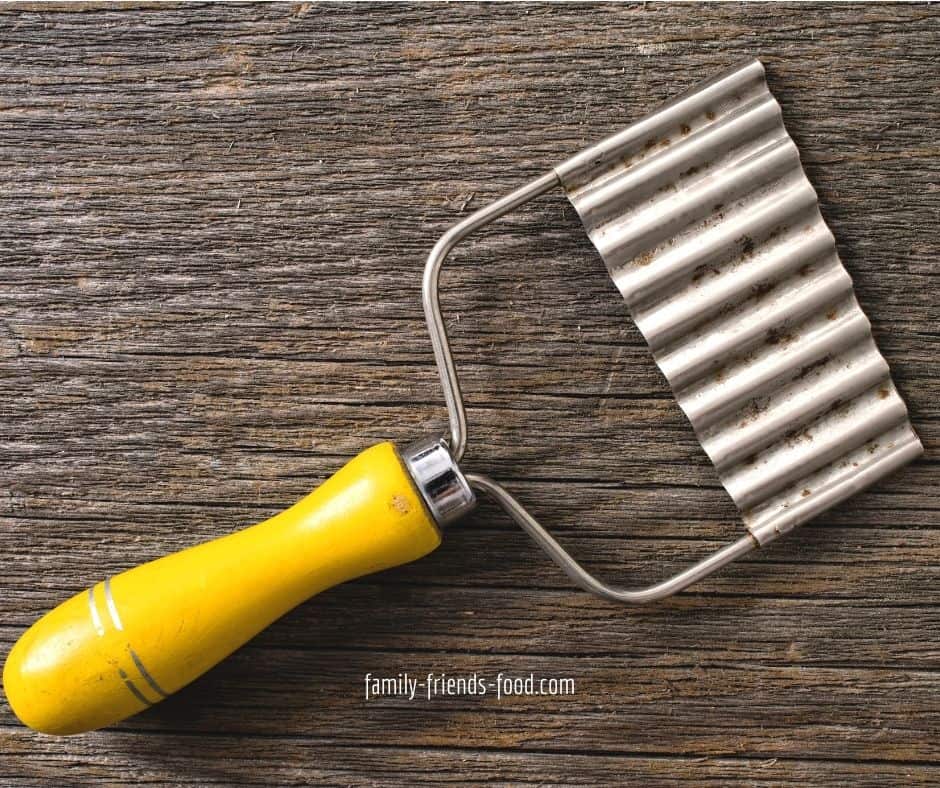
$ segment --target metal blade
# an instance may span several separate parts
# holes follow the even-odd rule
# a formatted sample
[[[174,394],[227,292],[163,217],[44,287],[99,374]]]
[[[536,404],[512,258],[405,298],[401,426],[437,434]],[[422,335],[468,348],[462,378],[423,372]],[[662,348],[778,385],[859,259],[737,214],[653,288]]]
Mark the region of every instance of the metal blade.
[[[923,450],[856,298],[794,144],[784,126],[780,106],[769,91],[761,62],[754,59],[703,83],[648,116],[557,167],[556,172],[704,448],[755,539],[765,544],[919,456]]]

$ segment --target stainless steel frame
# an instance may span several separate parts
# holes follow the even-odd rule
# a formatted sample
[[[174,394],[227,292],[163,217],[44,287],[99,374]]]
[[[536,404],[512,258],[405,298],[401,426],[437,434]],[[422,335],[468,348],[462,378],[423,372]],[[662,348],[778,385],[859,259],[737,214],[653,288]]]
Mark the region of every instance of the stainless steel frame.
[[[448,410],[450,428],[449,447],[454,460],[459,463],[465,452],[467,441],[467,420],[458,377],[439,301],[439,276],[443,264],[454,247],[468,236],[525,203],[561,184],[553,170],[517,190],[475,212],[446,232],[437,243],[428,257],[423,279],[423,306]],[[665,581],[643,589],[629,590],[611,586],[585,570],[507,490],[489,477],[480,474],[468,473],[464,475],[471,487],[490,496],[580,588],[611,600],[636,604],[656,601],[672,595],[757,547],[757,541],[749,534]]]

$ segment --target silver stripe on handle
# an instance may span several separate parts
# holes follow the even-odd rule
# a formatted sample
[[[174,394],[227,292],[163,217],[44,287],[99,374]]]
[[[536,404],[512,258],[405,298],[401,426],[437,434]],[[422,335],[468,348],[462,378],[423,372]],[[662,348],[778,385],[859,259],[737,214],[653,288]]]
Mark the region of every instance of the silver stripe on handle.
[[[88,600],[91,618],[95,629],[99,636],[103,636],[105,633],[104,627],[95,602],[94,595],[94,586],[88,589]]]
[[[164,692],[156,681],[143,664],[140,658],[134,650],[128,646],[128,650],[133,661],[141,675],[152,689],[163,698],[168,697],[168,693]]]
[[[150,706],[154,704],[145,697],[133,682],[123,670],[119,668],[118,672],[125,685],[132,694],[142,703],[146,706]]]
[[[123,631],[123,626],[115,603],[111,591],[111,578],[108,578],[104,583],[104,593],[109,614],[114,625],[118,630]]]

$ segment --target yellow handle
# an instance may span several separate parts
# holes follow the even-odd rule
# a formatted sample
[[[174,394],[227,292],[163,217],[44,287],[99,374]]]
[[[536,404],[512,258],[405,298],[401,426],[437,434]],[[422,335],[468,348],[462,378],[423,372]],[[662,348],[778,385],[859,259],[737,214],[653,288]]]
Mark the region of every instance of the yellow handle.
[[[337,583],[419,558],[439,546],[440,535],[392,444],[384,442],[361,453],[312,493],[286,511],[258,525],[150,562],[115,576],[70,599],[37,621],[14,646],[4,666],[3,683],[9,703],[22,722],[46,734],[75,734],[112,724],[144,709],[188,684],[301,601]]]

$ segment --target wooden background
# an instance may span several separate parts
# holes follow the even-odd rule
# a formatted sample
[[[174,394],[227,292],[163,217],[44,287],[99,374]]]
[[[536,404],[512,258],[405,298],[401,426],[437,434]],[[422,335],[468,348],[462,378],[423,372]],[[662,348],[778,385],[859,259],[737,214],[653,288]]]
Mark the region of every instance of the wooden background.
[[[107,574],[264,518],[291,503],[365,445],[386,438],[402,442],[445,428],[445,414],[418,298],[423,261],[434,240],[454,221],[744,55],[761,55],[859,294],[927,449],[926,458],[767,550],[666,603],[643,609],[620,608],[578,591],[490,504],[451,530],[439,552],[414,565],[351,583],[298,608],[207,676],[160,706],[111,730],[63,740],[34,735],[0,706],[0,783],[12,784],[204,784],[512,782],[756,785],[925,784],[940,782],[940,545],[937,219],[940,211],[940,11],[927,5],[302,6],[0,7],[0,657],[40,613]],[[464,467],[502,479],[592,569],[633,584],[654,580],[742,533],[736,515],[562,194],[543,197],[456,254],[445,273],[443,298],[468,400],[471,444]],[[369,673],[513,673],[575,678],[574,697],[365,702],[362,677]]]

